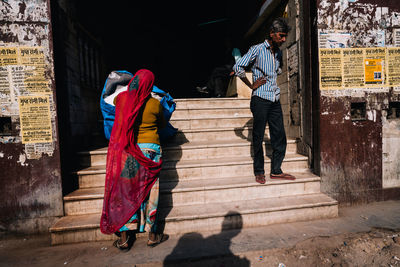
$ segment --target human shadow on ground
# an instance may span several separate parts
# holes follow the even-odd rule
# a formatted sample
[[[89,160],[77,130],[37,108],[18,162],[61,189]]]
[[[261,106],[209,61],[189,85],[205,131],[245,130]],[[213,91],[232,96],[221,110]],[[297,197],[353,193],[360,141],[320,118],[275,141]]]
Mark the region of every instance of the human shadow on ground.
[[[232,239],[240,233],[243,226],[243,221],[240,213],[233,211],[229,211],[224,217],[220,233],[205,238],[199,233],[195,232],[184,234],[179,240],[176,246],[173,250],[164,260],[164,266],[239,266],[241,267],[250,266],[250,262],[246,257],[242,258],[233,254],[233,252],[229,249],[232,243]]]

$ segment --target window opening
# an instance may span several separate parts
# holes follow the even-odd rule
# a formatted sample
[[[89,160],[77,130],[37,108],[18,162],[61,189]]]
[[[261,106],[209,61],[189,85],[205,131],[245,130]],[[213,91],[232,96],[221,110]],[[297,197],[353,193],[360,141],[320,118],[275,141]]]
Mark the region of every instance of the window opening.
[[[11,117],[0,117],[0,135],[3,136],[8,136],[12,135],[12,128]]]
[[[351,103],[351,119],[356,121],[359,120],[366,120],[366,102],[354,102],[356,103]]]
[[[400,102],[389,102],[389,108],[387,114],[387,119],[399,119],[400,117]]]

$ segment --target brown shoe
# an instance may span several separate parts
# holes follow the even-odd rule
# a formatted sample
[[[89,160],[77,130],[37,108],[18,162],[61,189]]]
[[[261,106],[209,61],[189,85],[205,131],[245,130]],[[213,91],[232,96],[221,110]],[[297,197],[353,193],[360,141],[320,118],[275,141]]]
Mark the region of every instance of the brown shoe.
[[[286,173],[283,173],[279,174],[270,174],[270,178],[272,179],[276,179],[291,180],[295,180],[296,178],[292,175]]]
[[[256,182],[257,182],[261,184],[265,184],[266,180],[265,179],[265,175],[263,174],[259,174],[255,175],[255,177]]]

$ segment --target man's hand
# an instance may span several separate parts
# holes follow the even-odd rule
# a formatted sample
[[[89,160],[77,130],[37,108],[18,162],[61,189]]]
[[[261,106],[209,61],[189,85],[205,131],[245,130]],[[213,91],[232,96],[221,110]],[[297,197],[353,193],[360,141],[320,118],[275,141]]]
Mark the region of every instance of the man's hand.
[[[255,90],[262,85],[266,83],[266,79],[265,77],[261,77],[254,82],[253,84],[248,80],[246,76],[242,77],[239,78],[250,88],[250,89]]]
[[[266,79],[265,77],[261,77],[259,78],[254,82],[250,88],[253,90],[255,90],[262,85],[266,83]]]

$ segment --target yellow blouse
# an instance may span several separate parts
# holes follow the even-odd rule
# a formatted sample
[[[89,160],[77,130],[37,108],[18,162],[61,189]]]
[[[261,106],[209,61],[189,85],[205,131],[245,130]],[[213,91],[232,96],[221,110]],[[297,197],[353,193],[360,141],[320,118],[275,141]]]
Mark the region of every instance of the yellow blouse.
[[[158,129],[166,127],[166,121],[163,114],[163,109],[160,103],[157,99],[150,97],[144,105],[143,113],[141,114],[139,113],[137,122],[139,125],[139,127],[134,129],[137,131],[137,143],[149,143],[160,144],[160,141],[158,133]]]

